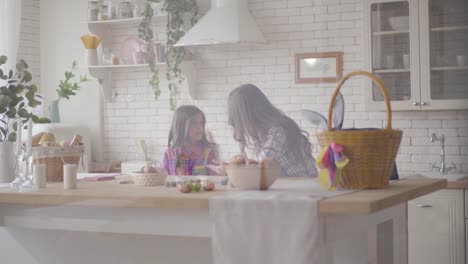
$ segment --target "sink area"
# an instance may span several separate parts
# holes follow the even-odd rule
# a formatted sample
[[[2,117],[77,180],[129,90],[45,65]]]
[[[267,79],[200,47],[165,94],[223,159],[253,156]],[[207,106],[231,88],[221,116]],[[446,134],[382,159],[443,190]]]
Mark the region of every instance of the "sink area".
[[[461,180],[468,179],[468,173],[456,173],[442,174],[438,172],[421,172],[417,174],[430,178],[445,179],[446,179],[449,181],[457,181]]]

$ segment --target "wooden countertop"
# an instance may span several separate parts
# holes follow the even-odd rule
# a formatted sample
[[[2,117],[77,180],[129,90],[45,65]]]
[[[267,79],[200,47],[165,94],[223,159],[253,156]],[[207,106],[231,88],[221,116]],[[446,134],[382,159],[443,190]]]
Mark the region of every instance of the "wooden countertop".
[[[444,179],[437,179],[420,178],[416,179],[403,179],[399,181],[391,183],[387,188],[383,189],[362,190],[349,194],[322,200],[319,205],[321,215],[322,214],[331,215],[342,214],[369,214],[398,204],[430,193],[442,189],[446,187],[447,181]]]
[[[456,181],[452,180],[447,180],[447,184],[445,188],[446,189],[468,189],[468,177],[467,179],[459,180]],[[420,174],[413,174],[415,175],[404,176],[405,179],[422,179],[420,178],[427,179],[431,179],[430,177],[426,177]]]
[[[466,180],[452,181],[447,181],[447,189],[468,189],[468,179],[464,179]]]
[[[209,209],[209,198],[229,192],[225,189],[208,192],[182,194],[175,188],[169,188],[162,186],[155,186],[149,187],[130,184],[119,184],[119,181],[94,182],[80,181],[77,189],[64,191],[62,183],[48,183],[47,188],[37,192],[23,193],[8,189],[0,189],[0,204],[42,205],[51,206],[64,205],[97,206],[133,208],[163,208],[186,209]],[[319,207],[322,214],[369,214],[398,204],[446,187],[446,180],[434,179],[407,179],[391,183],[388,188],[376,190],[363,190],[339,196],[324,199],[320,201]],[[288,179],[280,179],[279,181],[291,181]]]

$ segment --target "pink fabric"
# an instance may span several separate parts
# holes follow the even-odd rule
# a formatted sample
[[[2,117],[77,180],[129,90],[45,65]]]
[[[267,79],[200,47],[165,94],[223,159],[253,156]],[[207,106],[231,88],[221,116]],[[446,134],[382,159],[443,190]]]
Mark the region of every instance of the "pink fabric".
[[[195,143],[192,147],[188,153],[184,153],[182,148],[169,148],[165,151],[163,159],[161,163],[161,167],[167,171],[169,175],[177,175],[176,170],[176,164],[179,157],[182,153],[185,155],[188,160],[185,162],[184,167],[185,175],[193,175],[193,168],[196,166],[202,166],[206,167],[207,164],[215,165],[214,161],[217,157],[216,152],[214,148],[210,146],[205,146],[201,143]],[[207,175],[216,175],[214,172],[206,168]],[[208,155],[205,153],[208,152]]]

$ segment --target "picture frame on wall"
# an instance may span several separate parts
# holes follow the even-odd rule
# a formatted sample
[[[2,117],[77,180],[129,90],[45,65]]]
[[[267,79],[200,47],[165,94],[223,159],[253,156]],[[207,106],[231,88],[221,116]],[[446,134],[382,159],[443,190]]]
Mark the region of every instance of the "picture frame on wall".
[[[343,52],[323,52],[321,53],[301,53],[295,54],[295,80],[297,84],[306,83],[331,83],[338,82],[342,78],[343,74]]]

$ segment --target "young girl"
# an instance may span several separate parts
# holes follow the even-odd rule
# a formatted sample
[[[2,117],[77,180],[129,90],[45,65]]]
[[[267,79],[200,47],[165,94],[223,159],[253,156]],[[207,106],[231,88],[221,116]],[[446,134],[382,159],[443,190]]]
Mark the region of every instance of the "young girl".
[[[281,166],[281,176],[306,176],[313,177],[317,176],[317,170],[315,166],[315,161],[311,154],[312,146],[307,137],[307,133],[301,130],[295,122],[272,104],[261,91],[259,88],[251,84],[245,84],[237,88],[231,92],[228,98],[228,121],[233,129],[234,139],[240,143],[241,150],[244,154],[246,147],[251,148],[255,151],[258,160],[260,161],[267,157],[278,160]],[[222,169],[218,167],[217,171]]]
[[[161,165],[170,175],[208,175],[215,174],[210,170],[206,166],[213,163],[217,156],[214,148],[214,144],[208,141],[205,135],[205,127],[206,119],[204,114],[198,107],[191,105],[182,105],[175,111],[168,139],[168,148],[165,152]]]

